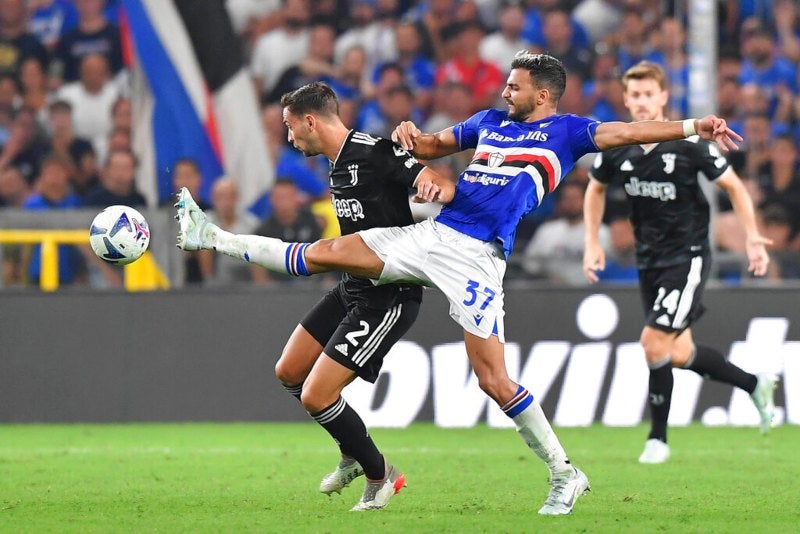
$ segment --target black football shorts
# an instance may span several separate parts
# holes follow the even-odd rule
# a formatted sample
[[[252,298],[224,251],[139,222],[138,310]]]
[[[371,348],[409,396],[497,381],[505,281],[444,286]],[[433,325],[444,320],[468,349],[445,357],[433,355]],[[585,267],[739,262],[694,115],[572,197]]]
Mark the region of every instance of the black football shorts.
[[[308,313],[301,321],[302,326],[324,347],[324,353],[342,365],[352,370],[361,378],[372,383],[376,381],[386,355],[391,348],[409,329],[418,315],[420,304],[419,300],[399,298],[389,306],[370,307],[369,297],[352,298],[344,291],[341,283],[325,295]]]
[[[679,264],[661,268],[642,269],[639,273],[640,292],[647,325],[663,331],[679,333],[688,328],[703,314],[705,308],[702,304],[702,294],[709,274],[710,256],[703,254]]]

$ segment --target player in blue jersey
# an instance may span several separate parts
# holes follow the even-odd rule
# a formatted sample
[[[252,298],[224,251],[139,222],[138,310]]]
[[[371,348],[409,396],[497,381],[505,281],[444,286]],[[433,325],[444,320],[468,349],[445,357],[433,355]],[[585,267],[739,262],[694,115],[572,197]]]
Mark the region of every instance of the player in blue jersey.
[[[547,464],[550,472],[550,491],[539,514],[557,515],[570,513],[577,499],[590,488],[586,475],[572,465],[539,405],[528,391],[509,377],[504,363],[503,279],[518,220],[539,205],[584,154],[625,145],[658,142],[698,135],[716,141],[724,151],[742,139],[715,116],[671,122],[603,123],[572,115],[557,115],[557,105],[566,84],[566,70],[555,57],[523,51],[514,58],[503,94],[508,110],[483,110],[466,121],[434,134],[424,134],[411,122],[402,122],[392,134],[398,150],[409,150],[416,158],[433,159],[475,147],[475,157],[454,185],[432,173],[421,175],[414,183],[419,201],[436,201],[446,204],[439,216],[410,226],[371,229],[310,244],[285,243],[275,239],[229,234],[210,223],[185,190],[180,193],[177,205],[180,228],[177,245],[184,250],[213,249],[280,272],[304,276],[328,271],[342,271],[372,279],[378,284],[404,281],[438,287],[450,301],[450,316],[463,327],[466,351],[482,390],[513,420],[523,441]],[[296,144],[294,130],[306,137],[311,122],[288,120],[289,140]],[[313,147],[297,146],[309,154]]]

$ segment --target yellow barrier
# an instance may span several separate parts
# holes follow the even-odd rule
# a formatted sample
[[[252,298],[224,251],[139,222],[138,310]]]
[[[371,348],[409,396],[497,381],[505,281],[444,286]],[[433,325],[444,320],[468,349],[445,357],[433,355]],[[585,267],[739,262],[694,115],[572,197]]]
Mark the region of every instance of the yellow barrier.
[[[89,236],[87,231],[83,230],[0,230],[0,243],[41,244],[41,259],[40,288],[44,291],[55,291],[59,287],[58,264],[58,244],[77,245],[85,245],[89,243]],[[133,263],[125,266],[125,288],[129,291],[139,291],[169,288],[169,280],[159,268],[151,253],[147,251],[140,259]]]

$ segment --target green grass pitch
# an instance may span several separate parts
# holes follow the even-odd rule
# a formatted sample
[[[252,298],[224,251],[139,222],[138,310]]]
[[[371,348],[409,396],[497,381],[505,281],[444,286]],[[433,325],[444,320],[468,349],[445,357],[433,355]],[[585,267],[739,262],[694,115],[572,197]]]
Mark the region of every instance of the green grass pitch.
[[[336,464],[338,453],[327,435],[314,424],[287,424],[0,425],[0,532],[274,532],[278,533],[371,532],[491,533],[550,532],[677,532],[776,532],[800,532],[800,426],[784,426],[762,438],[754,428],[710,428],[699,426],[671,429],[672,459],[662,466],[641,466],[636,461],[647,431],[643,428],[566,428],[556,429],[573,461],[588,473],[593,491],[579,500],[572,516],[542,518],[536,514],[548,490],[546,469],[511,429],[440,429],[425,423],[401,430],[376,429],[371,432],[379,446],[408,477],[408,486],[382,511],[366,513],[348,512],[361,495],[363,477],[340,495],[327,496],[317,493],[318,480]]]

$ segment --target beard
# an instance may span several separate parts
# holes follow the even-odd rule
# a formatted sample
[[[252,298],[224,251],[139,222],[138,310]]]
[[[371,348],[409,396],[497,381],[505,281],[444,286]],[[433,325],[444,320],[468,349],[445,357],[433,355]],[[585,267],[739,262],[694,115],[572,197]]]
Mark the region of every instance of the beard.
[[[533,106],[521,106],[514,104],[514,111],[508,113],[508,118],[514,121],[519,122],[523,122],[530,116],[533,111]]]

